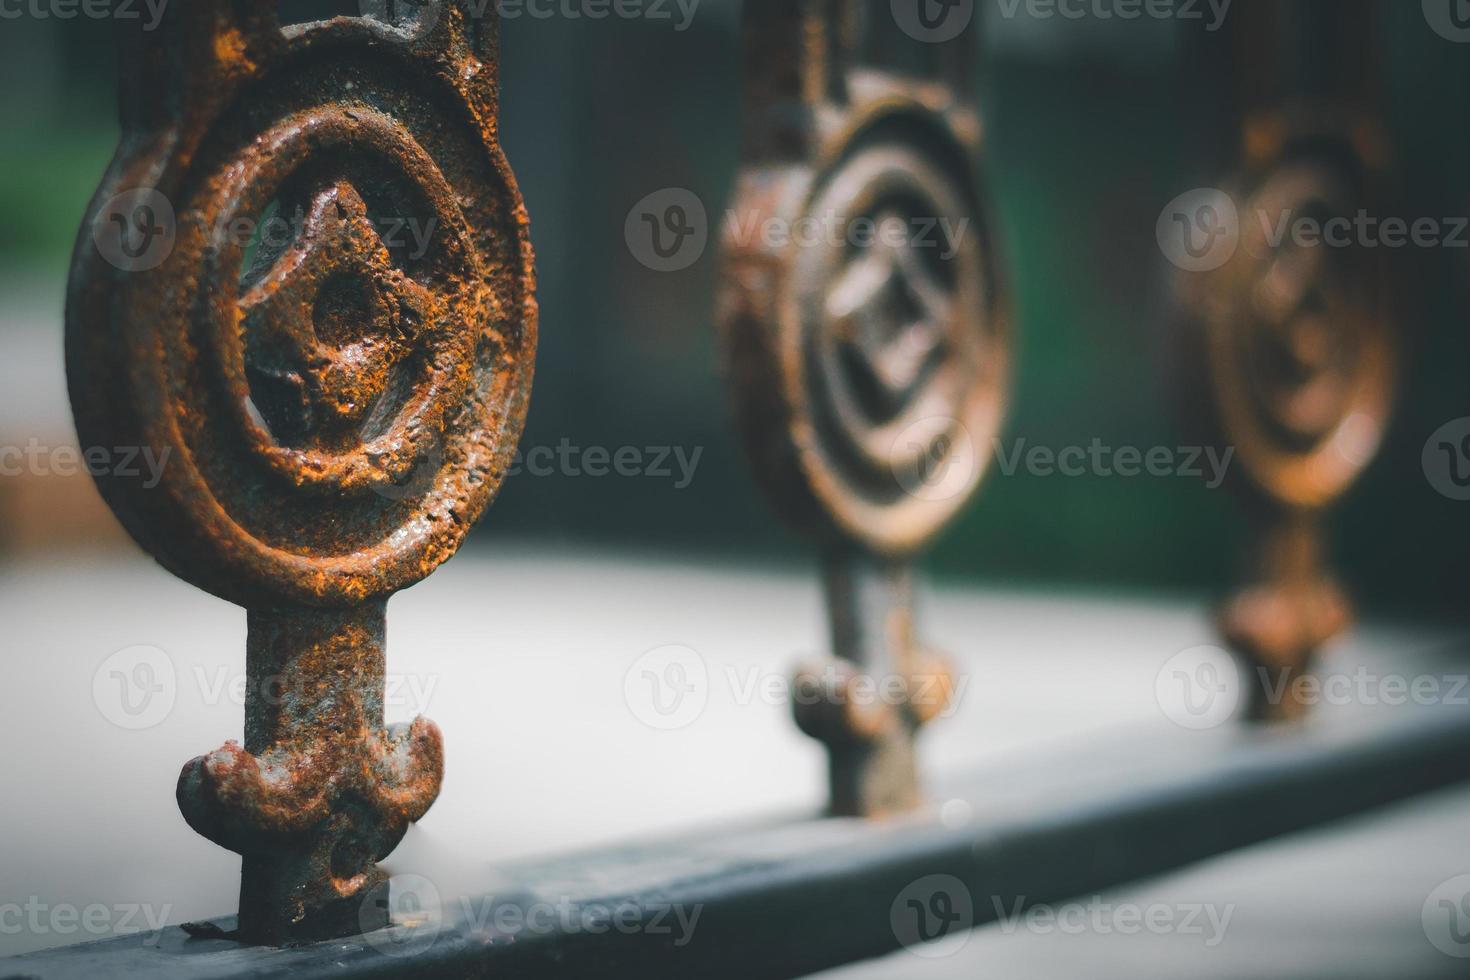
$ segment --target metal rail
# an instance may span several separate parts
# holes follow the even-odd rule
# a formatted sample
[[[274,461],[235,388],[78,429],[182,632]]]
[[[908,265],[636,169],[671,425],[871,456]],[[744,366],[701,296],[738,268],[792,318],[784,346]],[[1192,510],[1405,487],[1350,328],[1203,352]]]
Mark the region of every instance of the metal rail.
[[[1396,713],[1385,721],[1333,722],[1288,729],[1226,729],[1188,734],[1151,729],[1134,737],[1100,741],[1061,757],[1035,758],[940,789],[951,805],[878,822],[847,818],[778,821],[498,870],[502,887],[431,910],[370,936],[277,950],[246,946],[221,936],[234,922],[222,919],[208,928],[168,929],[153,946],[132,937],[0,960],[0,979],[56,980],[112,975],[190,978],[436,976],[591,977],[793,977],[882,955],[919,941],[986,924],[1017,905],[1063,902],[1469,780],[1470,709],[1441,707]]]

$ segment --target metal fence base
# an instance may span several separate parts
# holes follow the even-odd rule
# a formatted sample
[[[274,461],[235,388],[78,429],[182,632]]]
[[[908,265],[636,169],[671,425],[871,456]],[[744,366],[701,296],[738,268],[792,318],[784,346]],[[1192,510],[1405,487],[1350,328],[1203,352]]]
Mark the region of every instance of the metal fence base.
[[[888,953],[925,936],[983,925],[1007,910],[1089,894],[1470,780],[1470,710],[1442,706],[1288,729],[1229,728],[1201,734],[1161,728],[1087,745],[1055,758],[1031,758],[939,790],[930,810],[886,821],[846,819],[778,821],[502,869],[498,877],[514,886],[468,899],[447,896],[438,912],[399,907],[398,925],[368,936],[279,950],[246,947],[225,937],[234,921],[221,919],[208,930],[168,928],[153,946],[131,937],[0,960],[0,977],[56,979],[122,975],[176,978],[408,976],[612,977],[792,977]]]

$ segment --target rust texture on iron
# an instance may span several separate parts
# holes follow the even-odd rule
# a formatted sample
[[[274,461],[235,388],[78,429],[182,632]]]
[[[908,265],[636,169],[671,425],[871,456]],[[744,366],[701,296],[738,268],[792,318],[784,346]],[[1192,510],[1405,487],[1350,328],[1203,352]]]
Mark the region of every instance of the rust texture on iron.
[[[1318,36],[1296,16],[1316,8],[1257,2],[1242,6],[1232,55],[1242,95],[1237,120],[1239,153],[1235,174],[1223,187],[1237,206],[1239,242],[1230,260],[1212,271],[1185,273],[1179,283],[1184,325],[1192,336],[1210,438],[1235,449],[1235,482],[1254,528],[1244,581],[1218,612],[1217,626],[1248,672],[1248,708],[1256,721],[1296,718],[1306,711],[1303,685],[1318,651],[1351,624],[1352,605],[1329,571],[1324,518],[1375,457],[1390,419],[1399,358],[1393,270],[1386,249],[1277,232],[1285,222],[1308,218],[1322,226],[1363,213],[1381,214],[1388,192],[1388,149],[1371,101],[1371,72],[1360,54],[1371,34],[1369,5],[1353,0],[1334,5],[1331,37],[1340,77],[1292,79],[1286,67],[1259,63],[1272,40]]]
[[[384,702],[386,600],[450,558],[495,494],[510,464],[528,406],[537,334],[533,263],[524,205],[498,142],[497,23],[475,3],[384,4],[379,15],[282,25],[273,2],[192,0],[170,6],[160,28],[123,38],[122,142],[83,228],[71,276],[67,334],[69,383],[82,445],[148,447],[168,460],[157,487],[116,475],[98,479],[103,494],[131,534],[175,575],[248,609],[246,736],[184,766],[178,804],[194,830],[243,856],[239,934],[246,941],[275,945],[372,930],[387,922],[386,875],[377,865],[438,796],[443,772],[443,738],[428,719],[386,728]],[[161,260],[134,263],[162,233],[172,246]],[[122,247],[109,253],[95,230],[118,226]]]
[[[944,711],[953,685],[945,660],[921,647],[914,627],[910,563],[968,503],[981,480],[1004,408],[1010,339],[1005,299],[978,171],[982,135],[972,93],[975,37],[967,30],[949,41],[907,43],[887,5],[846,0],[755,0],[744,5],[744,159],[733,206],[742,226],[820,229],[811,235],[728,237],[719,317],[730,379],[751,464],[781,513],[822,547],[834,661],[800,670],[793,691],[799,725],[830,748],[832,812],[869,815],[912,809],[920,801],[913,740],[920,725]]]

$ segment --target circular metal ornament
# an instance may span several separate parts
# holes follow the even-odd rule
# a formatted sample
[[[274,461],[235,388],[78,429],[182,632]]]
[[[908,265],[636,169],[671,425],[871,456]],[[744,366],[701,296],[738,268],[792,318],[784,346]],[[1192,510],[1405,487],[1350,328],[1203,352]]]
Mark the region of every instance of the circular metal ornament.
[[[991,242],[975,180],[942,124],[918,109],[889,112],[860,128],[794,193],[757,185],[743,205],[760,214],[772,200],[800,200],[782,222],[792,233],[775,251],[782,272],[771,298],[747,295],[740,308],[766,312],[732,325],[739,394],[759,473],[803,526],[813,517],[831,533],[881,554],[900,556],[920,550],[962,509],[978,486],[1003,414],[1010,342]],[[769,283],[743,275],[738,257],[732,279],[748,292],[764,291]]]
[[[1373,198],[1368,176],[1356,176],[1359,163],[1351,153],[1314,144],[1301,150],[1284,149],[1238,185],[1240,247],[1231,261],[1210,276],[1203,308],[1207,367],[1222,440],[1236,449],[1237,459],[1250,479],[1274,500],[1298,508],[1319,508],[1341,494],[1373,459],[1388,421],[1395,382],[1395,355],[1388,270],[1382,247],[1361,240],[1356,218]]]
[[[265,596],[329,606],[387,595],[421,579],[452,555],[501,482],[524,421],[536,341],[532,260],[523,207],[508,166],[460,91],[406,70],[340,72],[325,62],[279,71],[239,95],[204,134],[195,160],[170,159],[156,183],[180,214],[173,254],[156,271],[115,277],[111,314],[121,328],[104,332],[79,321],[73,339],[72,384],[103,385],[115,392],[111,411],[78,415],[84,438],[109,446],[129,438],[168,456],[158,487],[104,480],[109,499],[134,535],[173,571],[220,595],[247,603]]]
[[[493,297],[479,287],[485,276],[463,215],[440,171],[406,131],[380,113],[336,108],[313,111],[283,122],[261,137],[247,159],[231,169],[200,212],[215,239],[207,244],[214,287],[202,314],[216,356],[215,373],[247,451],[291,486],[341,498],[403,486],[418,465],[435,457],[446,422],[467,392],[477,324],[494,318]],[[405,233],[407,219],[374,217],[393,204],[372,206],[358,188],[375,184],[384,202],[394,197],[427,219],[415,231],[433,228],[433,242],[394,241],[402,252],[426,248],[412,271],[396,261],[388,241]],[[246,243],[230,231],[238,216],[263,214],[271,204],[280,208]],[[314,159],[341,153],[340,163],[311,173]],[[393,186],[409,173],[413,183]],[[247,248],[256,249],[247,269]]]

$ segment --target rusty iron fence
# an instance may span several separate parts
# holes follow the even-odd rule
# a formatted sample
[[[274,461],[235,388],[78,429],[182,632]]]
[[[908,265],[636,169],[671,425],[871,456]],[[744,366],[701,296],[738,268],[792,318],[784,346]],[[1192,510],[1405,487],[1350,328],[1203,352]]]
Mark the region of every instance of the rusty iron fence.
[[[528,895],[571,879],[588,905],[677,895],[706,909],[697,940],[678,946],[654,930],[605,936],[549,930],[531,942],[498,943],[458,921],[435,922],[436,943],[414,946],[416,922],[397,921],[381,862],[437,799],[453,737],[426,719],[387,728],[383,711],[387,600],[451,558],[504,479],[528,410],[538,330],[529,219],[498,138],[498,14],[474,0],[381,3],[360,15],[294,22],[255,0],[194,0],[171,6],[157,31],[124,31],[123,138],[80,236],[67,305],[67,367],[82,444],[150,446],[175,458],[156,488],[113,474],[98,479],[105,498],[133,537],[175,575],[248,610],[247,674],[282,688],[275,698],[250,683],[243,737],[184,765],[177,802],[192,829],[243,857],[238,915],[170,930],[156,947],[110,942],[0,962],[0,976],[545,975],[796,976],[904,946],[888,926],[888,898],[916,875],[943,874],[1035,902],[1125,882],[1470,778],[1470,713],[1442,709],[1393,727],[1324,733],[1303,725],[1314,652],[1346,626],[1352,612],[1330,573],[1321,533],[1329,508],[1372,461],[1397,388],[1396,274],[1380,250],[1283,248],[1243,222],[1222,260],[1223,202],[1186,201],[1176,213],[1184,245],[1174,313],[1209,405],[1191,419],[1208,440],[1238,452],[1239,496],[1256,529],[1249,576],[1219,612],[1220,635],[1248,663],[1285,676],[1285,697],[1258,690],[1242,732],[1175,750],[1109,747],[1057,765],[1019,813],[994,804],[1000,773],[964,786],[984,827],[949,828],[926,808],[915,735],[953,695],[947,659],[919,639],[911,565],[979,490],[1007,406],[1014,341],[1006,261],[984,179],[988,132],[975,96],[976,28],[944,32],[945,4],[921,5],[906,35],[858,0],[746,0],[743,12],[744,123],[736,206],[766,222],[870,228],[866,242],[728,239],[717,305],[726,368],[752,468],[783,517],[809,536],[823,563],[832,659],[802,668],[792,680],[797,724],[830,751],[829,816],[519,868]],[[1386,194],[1394,158],[1374,97],[1371,3],[1335,4],[1332,59],[1304,81],[1289,47],[1313,6],[1242,0],[1229,30],[1210,42],[1234,83],[1218,180],[1248,210],[1348,215]],[[410,249],[382,234],[385,214],[435,222],[426,249]],[[257,233],[281,210],[304,216],[283,241]],[[908,232],[926,218],[946,236],[940,248],[917,247]],[[892,688],[876,705],[863,688]]]

